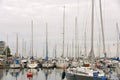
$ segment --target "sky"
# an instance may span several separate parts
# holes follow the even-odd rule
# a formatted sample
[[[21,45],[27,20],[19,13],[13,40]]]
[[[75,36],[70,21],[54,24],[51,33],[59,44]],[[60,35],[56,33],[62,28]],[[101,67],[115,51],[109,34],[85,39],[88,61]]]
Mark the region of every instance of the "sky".
[[[88,54],[90,50],[91,24],[91,1],[93,0],[0,0],[0,40],[6,41],[6,43],[10,46],[12,53],[13,54],[14,54],[16,50],[16,33],[18,33],[19,41],[19,53],[25,53],[22,55],[29,55],[30,53],[31,30],[31,20],[33,20],[33,24],[34,30],[33,28],[34,40],[34,47],[33,45],[34,51],[34,55],[43,56],[45,56],[45,39],[46,35],[45,28],[46,23],[48,23],[48,38],[49,56],[53,56],[55,45],[57,45],[57,56],[60,56],[62,53],[62,43],[63,35],[62,37],[63,29],[63,14],[64,8],[63,8],[65,5],[65,53],[67,52],[66,48],[68,44],[69,47],[68,47],[70,55],[72,54],[72,40],[75,40],[75,17],[77,17],[78,25],[78,39],[80,47],[82,51],[82,54],[84,54],[84,36],[85,28],[86,26],[87,36],[86,34],[87,40],[87,52]],[[103,21],[104,29],[105,34],[106,52],[109,53],[108,55],[115,56],[116,52],[116,42],[117,36],[116,23],[120,24],[120,0],[102,0]],[[95,0],[95,9],[94,14],[95,18],[94,25],[94,46],[95,54],[98,55],[98,47],[96,46],[100,45],[102,46],[102,39],[100,44],[98,43],[99,41],[99,34],[101,34],[100,21],[99,0]],[[27,50],[22,52],[22,40],[26,41]],[[102,53],[102,47],[101,49],[101,55],[103,55]],[[8,36],[8,42],[7,39],[7,34]]]

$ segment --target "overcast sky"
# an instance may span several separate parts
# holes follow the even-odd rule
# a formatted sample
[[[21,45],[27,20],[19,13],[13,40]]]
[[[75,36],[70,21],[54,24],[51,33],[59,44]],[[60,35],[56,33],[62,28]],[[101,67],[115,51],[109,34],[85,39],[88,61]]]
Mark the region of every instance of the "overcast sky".
[[[44,51],[45,45],[45,23],[48,23],[48,31],[49,51],[49,55],[53,56],[53,49],[56,43],[57,47],[57,51],[59,56],[62,52],[62,42],[63,14],[63,6],[65,6],[65,49],[67,44],[69,45],[69,49],[71,49],[71,44],[73,37],[74,39],[75,31],[75,18],[77,15],[78,23],[78,37],[80,44],[80,48],[81,46],[84,50],[84,34],[85,28],[86,26],[87,34],[87,43],[91,42],[90,41],[91,25],[91,1],[93,0],[0,0],[0,40],[2,40],[7,41],[6,35],[8,35],[8,40],[8,44],[12,50],[12,53],[15,53],[16,39],[16,33],[20,34],[19,35],[19,53],[21,53],[22,43],[22,39],[26,40],[27,46],[27,54],[29,53],[30,39],[31,39],[30,34],[31,36],[31,20],[33,20],[34,26],[34,51],[35,53],[36,49],[40,56],[42,56]],[[103,18],[104,29],[105,33],[106,50],[109,54],[109,52],[114,53],[113,56],[116,52],[116,46],[112,45],[116,43],[117,32],[116,27],[116,23],[117,21],[119,25],[120,23],[120,0],[102,0]],[[95,19],[94,38],[95,44],[94,42],[95,48],[98,42],[100,27],[99,0],[95,0],[95,9],[94,13]],[[90,44],[87,44],[87,52],[89,53],[90,48]],[[110,51],[108,48],[108,43],[110,46]],[[97,49],[95,49],[95,53],[97,53]],[[68,51],[71,53],[71,50]]]

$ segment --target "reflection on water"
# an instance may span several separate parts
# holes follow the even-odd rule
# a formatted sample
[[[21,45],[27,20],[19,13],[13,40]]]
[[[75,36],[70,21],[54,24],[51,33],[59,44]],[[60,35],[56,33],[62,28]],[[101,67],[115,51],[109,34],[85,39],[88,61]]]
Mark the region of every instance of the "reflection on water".
[[[44,69],[42,70],[45,76],[45,80],[48,80],[48,74],[49,76],[52,72],[52,69]]]
[[[4,70],[0,69],[0,80],[2,79],[3,75],[3,71]]]
[[[110,72],[110,76],[109,74],[111,80],[119,80],[119,75],[118,77],[119,74],[117,69],[112,69],[111,74]]]
[[[61,76],[62,70],[60,69],[8,69],[10,70],[6,69],[4,69],[2,70],[1,68],[0,73],[0,80],[61,80]],[[31,71],[33,75],[33,77],[29,79],[28,77],[27,79],[27,72],[30,71]]]
[[[16,79],[17,80],[18,75],[19,77],[20,69],[10,69],[9,71],[10,75]]]
[[[0,80],[61,80],[62,72],[64,70],[60,69],[0,69]],[[113,71],[111,72],[109,77],[112,79],[119,80],[119,78],[118,78],[120,75],[120,69],[116,70],[118,71],[111,70]],[[33,77],[31,78],[27,78],[27,72],[28,72],[31,71],[33,75]],[[67,78],[63,79],[66,80],[66,79]]]

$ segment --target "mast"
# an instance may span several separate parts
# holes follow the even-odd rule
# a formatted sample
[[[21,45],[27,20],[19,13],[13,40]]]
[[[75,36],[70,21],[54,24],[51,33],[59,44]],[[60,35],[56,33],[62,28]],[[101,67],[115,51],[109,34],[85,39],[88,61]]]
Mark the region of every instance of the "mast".
[[[103,49],[104,57],[107,57],[106,53],[105,44],[105,40],[104,37],[105,39],[104,34],[103,22],[102,9],[101,5],[102,7],[101,2],[101,0],[99,0],[100,6],[100,17],[101,23],[102,35],[103,45]]]
[[[80,45],[78,43],[78,59],[80,56]]]
[[[25,46],[24,50],[25,54],[26,57],[26,41],[23,43],[25,43],[24,48]]]
[[[46,22],[46,61],[48,61],[48,33],[47,28],[48,24]]]
[[[100,30],[99,33],[99,57],[100,59],[100,55],[101,45],[101,39]]]
[[[32,52],[31,50],[32,54],[32,58],[33,56],[33,19],[31,22],[31,36],[32,34],[31,39],[31,48]]]
[[[68,43],[67,46],[67,59],[68,57],[68,52],[69,54],[68,50],[69,52],[68,47]]]
[[[74,39],[72,39],[72,51],[71,57],[75,58],[74,50]],[[72,56],[73,53],[74,55]]]
[[[57,55],[57,51],[56,48],[57,50],[57,45],[55,45],[55,60],[57,58],[56,53]]]
[[[36,49],[36,59],[37,57],[37,47]]]
[[[117,35],[117,50],[116,57],[119,57],[119,36],[120,38],[119,34],[120,36],[119,31],[118,23],[116,23]]]
[[[85,35],[84,40],[84,42],[85,54],[87,57],[86,45],[86,25],[85,28],[84,37]]]
[[[14,56],[18,57],[18,32],[16,35],[16,55]]]
[[[78,55],[78,32],[77,21],[77,17],[75,17],[75,58],[79,57],[78,56],[77,53]]]
[[[22,39],[22,56],[23,58],[24,48],[24,39]]]
[[[109,53],[108,57],[111,58],[111,56],[110,45],[108,43],[108,51]]]
[[[62,8],[64,8],[63,15],[63,48],[62,57],[64,57],[64,45],[65,41],[64,43],[65,39],[65,6]]]
[[[94,32],[94,0],[92,0],[92,12],[91,25],[91,50],[88,56],[89,59],[92,60],[95,58],[93,47],[93,42],[94,34],[93,36]]]
[[[42,52],[43,50],[43,57],[45,57],[45,49],[44,46]]]

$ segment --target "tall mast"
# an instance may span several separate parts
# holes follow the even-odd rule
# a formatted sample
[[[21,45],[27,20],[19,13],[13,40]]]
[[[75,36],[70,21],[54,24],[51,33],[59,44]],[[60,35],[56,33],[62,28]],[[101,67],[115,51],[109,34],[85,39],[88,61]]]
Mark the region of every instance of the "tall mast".
[[[57,55],[57,51],[56,48],[57,50],[57,45],[55,45],[55,60],[57,58],[56,53]]]
[[[100,54],[101,46],[101,40],[100,29],[99,30],[99,45],[98,43],[99,49],[99,53],[98,57],[100,58]]]
[[[18,57],[18,32],[16,35],[16,57]]]
[[[72,39],[72,51],[71,57],[75,58],[74,50],[74,39]],[[74,55],[72,56],[73,53]]]
[[[47,28],[48,24],[46,22],[46,61],[48,61],[48,33]]]
[[[86,45],[86,27],[85,25],[85,28],[84,37],[85,35],[84,40],[84,44],[85,52],[86,58],[87,56]]]
[[[91,25],[91,50],[88,56],[88,58],[93,60],[95,57],[93,47],[93,42],[94,34],[93,36],[94,32],[93,34],[94,30],[94,0],[92,0],[92,12]]]
[[[101,19],[101,24],[102,34],[103,46],[103,52],[105,57],[107,57],[106,52],[105,46],[105,42],[104,37],[105,39],[104,34],[103,22],[102,9],[101,5],[102,7],[101,2],[101,0],[99,0],[100,6],[100,19],[101,17],[100,21]]]
[[[36,49],[36,59],[37,57],[37,47]]]
[[[78,32],[77,21],[77,17],[75,17],[75,58],[79,57],[78,56],[77,53],[78,55]]]
[[[25,57],[26,55],[26,41],[23,43],[25,44],[24,47]]]
[[[23,58],[24,48],[24,39],[22,39],[22,56]]]
[[[52,54],[53,52],[52,56],[55,60],[55,47],[53,47],[53,51]]]
[[[45,57],[45,48],[43,46],[43,57]]]
[[[68,47],[69,45],[67,43],[67,56],[66,56],[68,59],[68,54],[69,52]]]
[[[31,41],[31,48],[32,52],[31,50],[32,54],[33,57],[33,19],[31,22],[31,36],[32,34]]]
[[[111,58],[111,56],[110,45],[108,43],[108,51],[109,53],[108,57]]]
[[[78,59],[80,56],[80,46],[78,42]]]
[[[118,23],[116,23],[117,35],[117,50],[116,57],[119,57],[119,36],[120,38],[119,34],[120,36],[119,31]]]
[[[62,57],[64,57],[64,45],[65,41],[64,43],[65,39],[65,7],[64,5],[63,17],[63,48]]]

